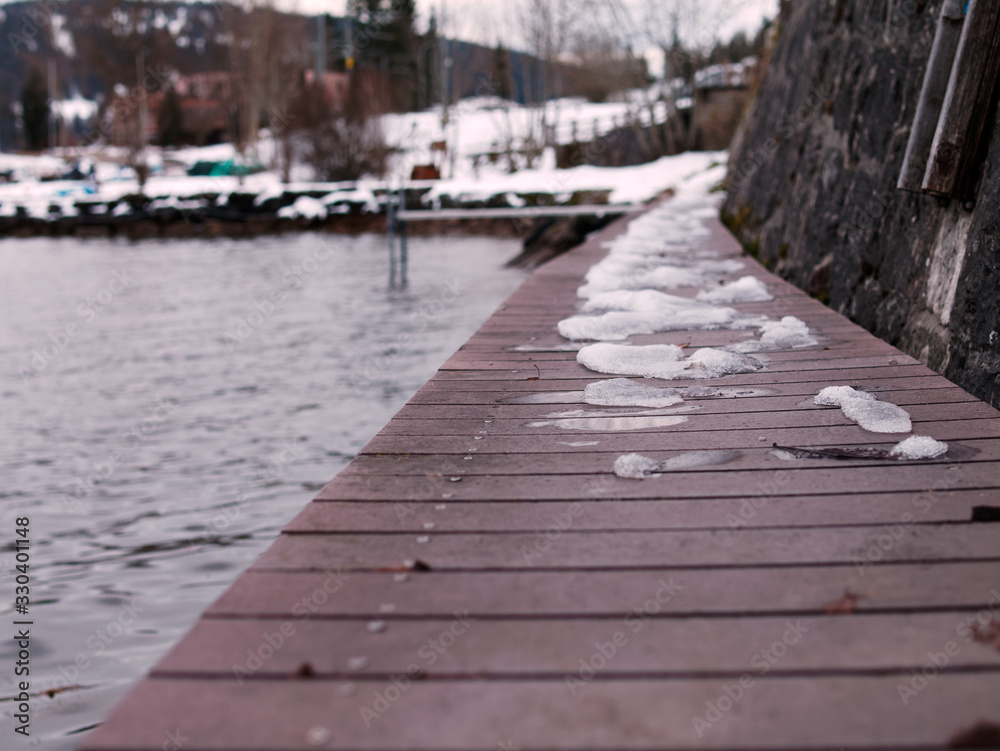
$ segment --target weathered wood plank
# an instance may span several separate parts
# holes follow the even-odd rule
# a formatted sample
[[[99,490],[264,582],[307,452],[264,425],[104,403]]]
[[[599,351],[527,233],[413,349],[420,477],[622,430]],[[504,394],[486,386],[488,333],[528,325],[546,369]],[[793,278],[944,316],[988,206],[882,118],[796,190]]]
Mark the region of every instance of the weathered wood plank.
[[[656,429],[665,434],[693,431],[762,430],[811,427],[820,429],[837,426],[856,425],[838,408],[807,407],[797,411],[713,413],[699,408],[699,404],[686,403],[663,409],[630,412],[586,405],[588,409],[582,410],[576,405],[543,405],[547,409],[535,418],[508,419],[492,416],[477,418],[445,418],[391,422],[379,435],[516,435],[533,436],[545,433],[587,434],[591,432],[608,432]],[[992,407],[981,402],[963,402],[956,404],[928,404],[908,405],[907,409],[916,433],[921,434],[923,424],[948,421],[1000,421]],[[882,440],[894,435],[901,441],[902,435],[882,433]]]
[[[311,570],[344,569],[377,570],[401,565],[406,560],[420,559],[436,570],[608,568],[730,568],[747,565],[811,565],[835,563],[865,565],[867,551],[885,531],[866,528],[827,527],[796,529],[688,530],[595,533],[558,530],[549,535],[516,533],[392,535],[369,534],[282,535],[254,565],[257,570]],[[1000,543],[995,528],[988,524],[960,525],[914,525],[900,529],[899,537],[872,555],[881,556],[872,565],[906,562],[981,560],[1000,561]]]
[[[715,569],[560,570],[414,571],[407,573],[368,573],[334,569],[321,572],[266,572],[251,568],[206,611],[209,617],[334,618],[354,617],[385,618],[382,605],[391,604],[396,617],[448,616],[459,610],[481,618],[601,617],[614,618],[644,603],[662,587],[661,580],[683,587],[681,594],[664,604],[657,617],[728,617],[775,615],[793,616],[822,615],[828,611],[853,607],[855,612],[901,613],[939,611],[973,614],[999,606],[998,562],[937,562],[860,566],[855,563],[804,567],[737,567],[720,572]],[[848,606],[843,601],[845,593],[856,595]]]
[[[962,646],[947,667],[989,666],[1000,673],[1000,650],[972,639],[966,615],[951,613],[787,617],[662,619],[654,617],[661,606],[655,594],[617,616],[603,619],[484,620],[462,613],[421,621],[395,619],[391,613],[379,615],[387,627],[373,634],[366,620],[295,620],[283,635],[273,619],[227,620],[201,620],[178,646],[156,667],[155,676],[210,674],[227,679],[241,674],[234,666],[249,672],[245,644],[274,642],[280,645],[253,675],[292,679],[306,662],[317,676],[346,679],[379,677],[387,680],[417,663],[428,678],[561,678],[581,672],[581,661],[588,666],[599,645],[611,644],[617,631],[627,638],[600,676],[684,678],[693,674],[737,678],[754,664],[767,666],[772,676],[809,672],[829,674],[859,672],[905,675],[924,666],[929,652],[937,652],[950,640]],[[794,643],[780,659],[769,660],[759,654],[784,636]],[[367,663],[363,670],[352,669],[349,656],[365,655]],[[684,590],[659,589],[660,599],[681,597]]]
[[[596,451],[592,447],[580,446],[591,451],[556,454],[522,454],[515,463],[508,456],[500,454],[459,454],[431,456],[405,453],[372,455],[362,454],[343,472],[343,476],[389,476],[434,477],[442,474],[442,465],[449,462],[462,477],[483,476],[598,475],[610,473],[619,454]],[[790,469],[829,469],[841,471],[843,477],[852,479],[855,468],[914,466],[912,462],[903,463],[892,458],[876,459],[846,459],[808,458],[789,461],[778,458],[770,446],[758,448],[713,452],[646,451],[643,455],[666,464],[659,472],[667,478],[675,472],[711,473]],[[951,444],[948,452],[940,457],[918,461],[920,465],[948,466],[956,462],[1000,462],[1000,439]],[[890,444],[880,447],[888,450]]]
[[[764,370],[738,376],[726,376],[715,379],[680,379],[674,380],[648,379],[657,385],[696,385],[708,382],[712,385],[729,385],[749,383],[766,384],[777,381],[781,382],[826,379],[828,385],[841,385],[859,377],[871,378],[909,376],[927,376],[935,374],[924,365],[892,365],[880,358],[871,358],[869,362],[859,362],[844,360],[837,363],[797,363],[785,366],[778,363]],[[511,382],[540,378],[533,367],[489,371],[466,370],[462,371],[442,371],[436,377],[440,383],[485,380],[504,380]],[[574,368],[567,367],[557,371],[546,372],[543,377],[547,380],[566,380],[591,381],[610,376],[606,374],[598,374],[579,365]]]
[[[610,463],[603,467],[605,474],[545,475],[464,475],[458,467],[471,471],[471,462],[454,462],[444,459],[437,473],[428,474],[431,484],[441,490],[441,498],[457,502],[467,501],[540,500],[572,500],[609,498],[632,499],[723,498],[825,495],[837,489],[857,493],[900,492],[921,493],[935,487],[954,489],[996,488],[1000,462],[949,464],[906,463],[895,466],[857,466],[849,468],[824,467],[797,469],[777,460],[773,469],[720,472],[708,479],[702,472],[682,471],[669,472],[643,480],[626,479],[613,476]],[[320,491],[316,499],[361,500],[365,501],[422,499],[422,495],[412,478],[395,476],[342,474]]]
[[[495,395],[492,404],[468,405],[453,403],[434,405],[414,404],[412,400],[398,412],[394,419],[478,419],[537,420],[549,413],[578,409],[596,412],[614,410],[649,411],[653,408],[618,408],[584,404],[581,388],[575,403],[524,404],[498,403]],[[752,394],[752,398],[719,399],[713,398],[685,397],[683,402],[673,406],[696,406],[699,415],[820,410],[829,411],[829,407],[813,404],[812,393],[791,396]],[[982,403],[956,389],[936,389],[923,391],[905,391],[882,395],[881,400],[890,401],[909,410],[914,406],[949,405],[956,408],[960,407],[978,415],[999,417],[987,404],[985,409],[979,407]]]
[[[521,499],[504,502],[442,503],[438,486],[415,485],[416,491],[427,490],[428,499],[394,503],[349,501],[309,503],[285,528],[285,532],[409,532],[415,534],[454,532],[518,531],[527,532],[556,529],[571,519],[574,530],[623,530],[704,529],[722,521],[726,529],[731,516],[740,520],[741,527],[779,526],[796,527],[840,525],[896,525],[905,513],[915,516],[914,523],[969,522],[974,506],[1000,505],[1000,494],[994,489],[964,490],[944,490],[927,494],[899,493],[772,497],[759,510],[742,499],[654,500],[612,501],[596,500],[527,502]]]
[[[484,422],[478,430],[452,435],[423,436],[418,442],[408,435],[380,433],[359,453],[467,454],[471,451],[513,454],[534,453],[564,453],[580,444],[591,452],[596,445],[603,451],[624,453],[657,450],[685,451],[727,449],[739,450],[756,440],[759,445],[769,446],[773,443],[790,446],[878,445],[885,441],[887,434],[872,434],[854,425],[832,425],[821,430],[816,427],[803,427],[772,429],[695,430],[658,433],[643,431],[568,433],[537,433],[528,444],[523,435],[489,435],[485,429],[492,426]],[[917,432],[947,442],[1000,437],[1000,422],[991,419],[930,421],[918,424]]]
[[[408,404],[431,403],[488,404],[503,404],[518,396],[537,393],[571,391],[582,392],[581,384],[575,380],[549,380],[525,381],[514,382],[500,381],[463,384],[444,384],[431,380],[415,394]],[[976,397],[938,376],[928,376],[857,379],[840,385],[849,385],[858,390],[868,390],[878,394],[882,392],[898,392],[888,397],[895,401],[898,395],[905,395],[945,391],[954,396],[953,401],[977,401]],[[746,384],[746,388],[754,390],[744,395],[762,397],[785,396],[814,397],[825,385],[829,385],[829,379],[820,381],[774,382],[764,386]],[[733,398],[732,387],[711,385],[719,397],[686,397],[693,401],[711,398]],[[643,383],[665,385],[665,382],[642,379]],[[454,399],[474,399],[470,402],[444,401]],[[927,403],[946,401],[935,398]],[[430,399],[442,400],[436,403]]]
[[[993,93],[1000,66],[1000,6],[990,0],[972,0],[968,5],[967,17],[962,27],[956,52],[922,184],[922,190],[941,195],[964,197],[974,179],[972,172],[980,153],[980,143],[989,118],[989,108],[994,103]]]
[[[596,679],[572,694],[563,681],[417,681],[394,693],[390,682],[351,683],[324,680],[217,682],[210,690],[216,700],[206,705],[204,684],[193,680],[148,680],[121,705],[108,729],[99,729],[88,747],[97,751],[144,751],[162,748],[168,733],[181,732],[198,751],[237,748],[254,751],[315,748],[319,737],[326,748],[375,750],[399,747],[496,751],[498,744],[525,749],[789,748],[886,745],[911,746],[944,745],[950,736],[985,718],[996,719],[1000,674],[948,674],[935,677],[907,706],[899,699],[899,676],[771,678],[748,672],[750,681],[733,709],[698,731],[692,719],[705,717],[711,705],[726,700],[725,682],[717,679],[615,681]],[[385,701],[381,715],[370,709],[386,694],[397,701]],[[363,707],[374,713],[367,724],[362,718]]]

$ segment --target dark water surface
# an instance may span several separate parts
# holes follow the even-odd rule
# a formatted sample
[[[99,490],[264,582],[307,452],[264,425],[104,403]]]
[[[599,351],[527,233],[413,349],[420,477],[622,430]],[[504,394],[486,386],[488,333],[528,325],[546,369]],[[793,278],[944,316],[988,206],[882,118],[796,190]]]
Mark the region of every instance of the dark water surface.
[[[284,524],[345,464],[519,284],[524,275],[501,267],[519,249],[514,241],[457,237],[410,240],[410,286],[389,291],[386,238],[298,235],[249,240],[116,242],[58,239],[0,241],[0,468],[0,740],[0,748],[71,749],[192,624],[195,619],[267,546]],[[15,660],[15,525],[21,516],[30,519],[30,676],[31,722],[28,743],[14,735]],[[43,691],[70,687],[49,698]]]

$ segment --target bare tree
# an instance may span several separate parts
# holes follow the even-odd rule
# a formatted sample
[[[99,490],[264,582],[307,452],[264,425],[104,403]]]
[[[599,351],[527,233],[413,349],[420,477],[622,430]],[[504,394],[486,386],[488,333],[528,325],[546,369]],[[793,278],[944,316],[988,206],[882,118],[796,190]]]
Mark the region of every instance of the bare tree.
[[[534,105],[529,116],[523,149],[528,168],[532,167],[544,147],[549,144],[549,132],[548,101],[561,93],[558,86],[557,65],[566,55],[571,41],[578,33],[587,19],[592,16],[598,5],[597,0],[524,0],[519,17],[522,35],[528,50],[539,62],[541,69],[527,95],[529,103]]]

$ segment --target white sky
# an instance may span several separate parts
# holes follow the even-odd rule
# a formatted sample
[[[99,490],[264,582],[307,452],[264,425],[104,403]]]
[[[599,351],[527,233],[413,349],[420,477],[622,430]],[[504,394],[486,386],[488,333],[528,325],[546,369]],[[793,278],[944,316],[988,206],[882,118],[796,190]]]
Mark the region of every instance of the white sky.
[[[616,0],[628,11],[631,29],[623,29],[616,25],[613,30],[631,39],[635,51],[645,53],[655,75],[660,55],[654,54],[644,25],[652,8],[661,20],[677,5],[698,8],[698,29],[687,26],[682,35],[690,43],[692,35],[702,45],[714,38],[728,39],[738,31],[756,32],[764,17],[775,18],[779,0]],[[444,17],[445,21],[440,28],[449,37],[493,45],[501,41],[510,48],[523,49],[519,21],[519,9],[527,0],[416,0],[419,27],[425,26],[432,9],[436,11],[439,21]],[[286,10],[312,14],[325,12],[335,15],[344,15],[348,0],[275,0],[277,5]],[[556,0],[573,3],[586,4],[589,0]],[[0,0],[1,7],[6,0]]]
[[[493,45],[500,41],[512,47],[520,47],[519,40],[518,8],[524,0],[416,0],[420,26],[425,25],[433,7],[440,22],[444,6],[446,20],[442,30],[451,37]],[[696,6],[700,15],[702,29],[700,33],[702,40],[707,35],[727,39],[740,30],[755,33],[765,16],[773,19],[777,14],[778,0],[619,0],[627,9],[634,25],[633,36],[641,36],[643,22],[650,8],[654,8],[664,16],[677,2]],[[336,15],[343,15],[347,0],[275,0],[283,7],[307,13],[327,12]],[[634,44],[637,50],[645,44],[637,38]]]

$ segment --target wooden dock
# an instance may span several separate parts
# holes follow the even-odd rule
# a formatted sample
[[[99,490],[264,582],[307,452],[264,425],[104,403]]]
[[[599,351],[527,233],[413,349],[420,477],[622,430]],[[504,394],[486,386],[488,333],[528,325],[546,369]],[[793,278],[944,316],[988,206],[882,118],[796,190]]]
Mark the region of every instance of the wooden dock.
[[[594,204],[590,205],[565,205],[464,209],[410,210],[402,210],[395,212],[398,219],[406,221],[433,221],[479,219],[527,219],[581,216],[598,216],[628,214],[642,209],[642,204]]]
[[[299,516],[84,744],[89,751],[359,749],[597,749],[930,748],[993,739],[1000,721],[1000,531],[1000,438],[1000,413],[763,269],[712,219],[702,247],[743,259],[776,298],[732,307],[771,316],[796,315],[823,339],[815,348],[765,353],[766,368],[751,374],[659,386],[707,385],[745,392],[738,398],[686,398],[686,421],[662,427],[620,430],[561,427],[553,413],[603,409],[568,403],[525,403],[534,394],[577,391],[602,377],[578,365],[555,326],[575,310],[581,277],[606,251],[601,244],[624,230],[623,218],[590,242],[540,268]],[[949,442],[949,454],[929,461],[777,459],[771,447],[889,446],[904,438],[865,432],[835,408],[812,406],[812,395],[829,385],[855,385],[908,410],[914,433]],[[611,472],[616,457],[630,451],[665,460],[694,451],[732,452],[724,464],[681,467],[649,480],[621,479]],[[718,346],[747,337],[734,331],[677,331],[632,340]]]

